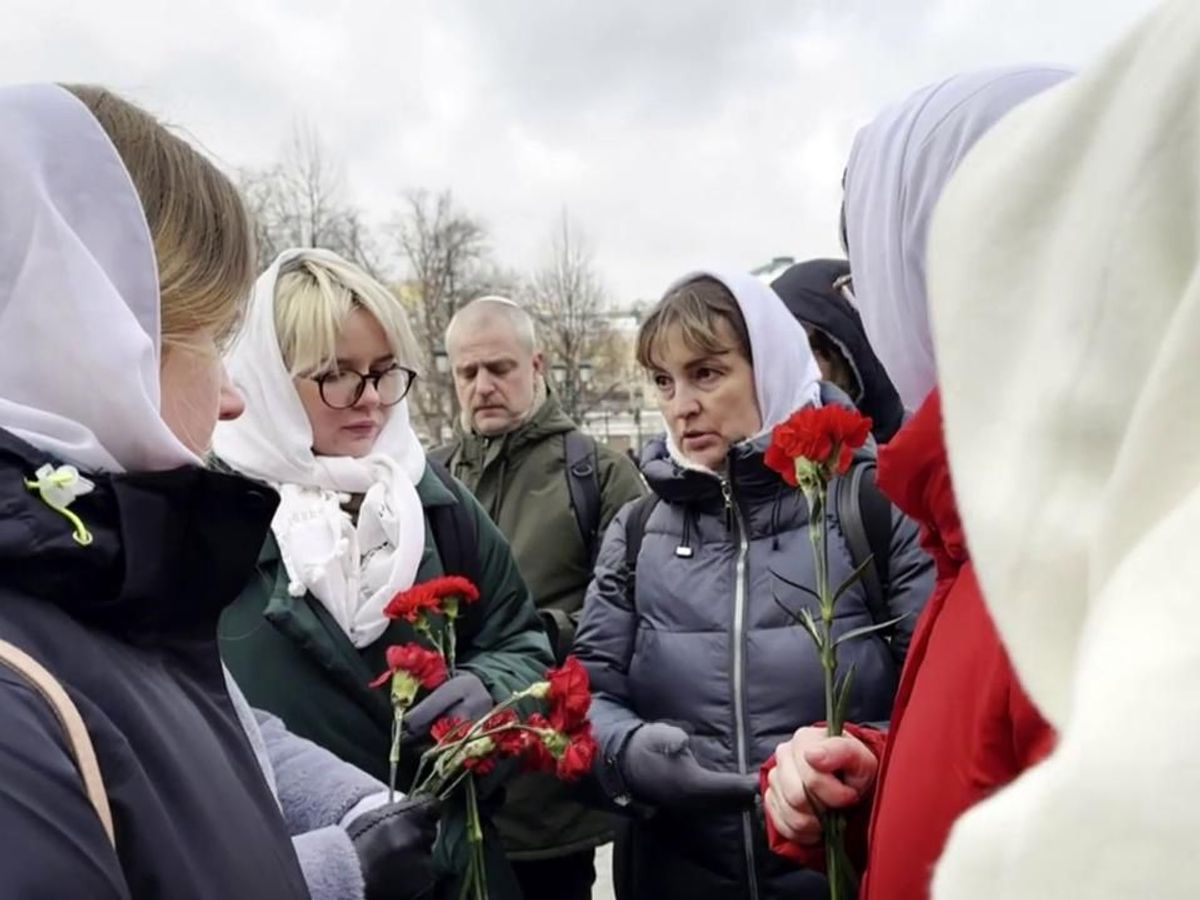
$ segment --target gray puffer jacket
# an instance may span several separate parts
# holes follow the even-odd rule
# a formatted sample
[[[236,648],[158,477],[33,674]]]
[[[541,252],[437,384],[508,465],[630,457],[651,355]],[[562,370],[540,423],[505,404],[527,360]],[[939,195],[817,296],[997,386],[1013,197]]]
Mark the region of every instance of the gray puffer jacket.
[[[813,588],[815,581],[805,501],[762,462],[767,439],[732,450],[725,480],[676,465],[661,442],[648,448],[642,470],[660,501],[648,519],[637,565],[633,605],[628,599],[625,567],[627,505],[606,533],[574,649],[590,672],[596,697],[592,718],[603,753],[601,781],[616,785],[620,756],[632,733],[645,722],[667,721],[689,730],[698,762],[713,770],[753,773],[796,728],[825,719],[822,672],[811,638],[781,610],[775,598],[796,612],[807,604],[816,614],[815,601],[772,575]],[[827,896],[824,878],[772,855],[766,847],[761,811],[744,815],[676,813],[664,809],[634,827],[636,899],[645,898],[815,898]],[[840,650],[840,666],[855,669],[849,721],[880,722],[888,720],[908,639],[933,585],[932,563],[918,545],[918,527],[894,508],[887,602],[893,614],[908,613],[892,642],[877,635],[849,641]],[[841,633],[873,622],[864,590],[857,584],[840,599],[834,631]],[[854,570],[846,543],[831,512],[830,563],[832,584],[841,584]],[[675,551],[690,546],[692,555]]]

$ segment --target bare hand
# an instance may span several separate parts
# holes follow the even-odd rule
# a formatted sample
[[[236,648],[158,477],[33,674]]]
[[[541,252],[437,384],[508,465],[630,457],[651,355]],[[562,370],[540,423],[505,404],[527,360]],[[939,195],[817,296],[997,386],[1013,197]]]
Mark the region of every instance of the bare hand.
[[[856,805],[873,787],[879,762],[865,744],[849,734],[829,738],[822,727],[807,727],[798,730],[792,739],[776,748],[776,767],[769,773],[769,786],[765,798],[766,811],[779,834],[787,840],[803,845],[817,845],[823,838],[817,810],[813,808],[812,799],[823,809],[843,809]]]

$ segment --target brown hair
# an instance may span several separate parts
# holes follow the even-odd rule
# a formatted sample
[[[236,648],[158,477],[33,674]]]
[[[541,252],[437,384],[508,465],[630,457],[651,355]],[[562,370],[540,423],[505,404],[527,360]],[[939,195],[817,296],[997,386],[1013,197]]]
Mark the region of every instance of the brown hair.
[[[668,333],[677,327],[686,346],[703,354],[718,354],[736,350],[749,362],[753,362],[751,346],[745,320],[735,297],[723,283],[711,277],[704,276],[683,284],[666,294],[651,311],[640,327],[637,339],[636,356],[638,363],[648,371],[658,367],[656,360]],[[718,326],[723,321],[730,327],[736,337],[736,346],[731,348],[720,336]]]
[[[163,345],[184,344],[198,331],[210,328],[222,343],[235,334],[255,277],[256,265],[252,225],[236,187],[214,164],[140,108],[104,88],[87,85],[63,85],[87,107],[113,142],[139,196],[149,226],[158,268]]]

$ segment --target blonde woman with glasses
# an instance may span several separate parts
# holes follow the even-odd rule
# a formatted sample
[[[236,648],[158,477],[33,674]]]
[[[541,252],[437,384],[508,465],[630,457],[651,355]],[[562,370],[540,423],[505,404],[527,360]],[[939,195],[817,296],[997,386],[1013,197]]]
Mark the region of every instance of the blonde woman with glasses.
[[[248,405],[244,416],[219,427],[213,447],[222,463],[276,488],[282,498],[255,574],[221,622],[221,653],[253,705],[278,715],[294,731],[381,779],[386,777],[392,715],[387,693],[367,686],[386,667],[385,648],[416,639],[410,624],[386,619],[383,607],[399,591],[442,574],[465,575],[480,587],[482,598],[460,625],[459,674],[419,703],[405,716],[405,783],[435,721],[450,714],[472,719],[538,678],[552,662],[548,643],[503,537],[466,490],[426,456],[411,425],[406,398],[417,376],[415,343],[402,306],[392,293],[356,266],[325,250],[285,251],[256,283],[243,338],[228,357],[229,370]],[[447,882],[466,864],[460,810],[446,810],[435,859]],[[489,889],[493,898],[518,897],[500,847],[489,840]]]

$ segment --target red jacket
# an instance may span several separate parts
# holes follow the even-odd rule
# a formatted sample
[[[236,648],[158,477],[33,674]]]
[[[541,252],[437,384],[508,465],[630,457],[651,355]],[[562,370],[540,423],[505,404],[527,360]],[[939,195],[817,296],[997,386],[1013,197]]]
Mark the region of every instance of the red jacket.
[[[871,813],[867,861],[861,900],[925,900],[932,871],[942,852],[951,827],[959,815],[1050,752],[1055,736],[1020,687],[984,604],[968,553],[952,490],[947,457],[942,436],[940,399],[936,391],[879,456],[878,484],[906,514],[923,524],[922,544],[937,563],[938,578],[935,590],[917,624],[900,682],[888,735],[864,734],[871,751],[882,754]],[[775,851],[806,865],[819,864],[820,854],[782,841],[769,826]]]

